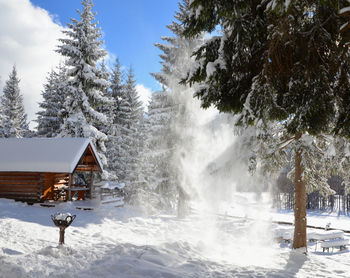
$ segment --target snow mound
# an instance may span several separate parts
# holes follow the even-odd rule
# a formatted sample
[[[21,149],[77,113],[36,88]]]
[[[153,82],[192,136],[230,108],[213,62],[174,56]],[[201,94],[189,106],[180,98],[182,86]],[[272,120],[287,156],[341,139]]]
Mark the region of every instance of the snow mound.
[[[71,213],[57,213],[54,215],[54,219],[57,220],[65,220],[70,217],[71,219],[72,217]]]
[[[119,183],[112,181],[102,181],[98,183],[95,184],[98,186],[100,186],[100,188],[113,190],[116,189],[123,189],[125,187],[125,183],[121,182],[123,183]]]

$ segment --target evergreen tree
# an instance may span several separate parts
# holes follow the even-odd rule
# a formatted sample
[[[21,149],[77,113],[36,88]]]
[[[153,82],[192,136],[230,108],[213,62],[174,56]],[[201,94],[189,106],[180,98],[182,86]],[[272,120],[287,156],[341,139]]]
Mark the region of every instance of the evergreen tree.
[[[107,124],[103,124],[101,123],[97,125],[97,128],[104,133],[109,136],[111,134],[111,130],[113,125],[114,119],[115,116],[114,111],[116,104],[112,95],[111,87],[109,86],[104,88],[102,92],[104,97],[110,101],[99,107],[98,106],[98,111],[103,114],[106,115],[107,119]],[[105,63],[105,61],[103,61],[100,66],[101,74],[100,78],[106,81],[107,82],[109,82],[110,78],[110,74],[107,69],[107,67]]]
[[[66,89],[65,85],[67,80],[66,69],[64,65],[60,65],[58,68],[58,73],[53,70],[48,75],[47,82],[44,86],[44,90],[42,93],[43,101],[38,105],[42,110],[37,113],[38,116],[37,123],[38,121],[37,134],[40,137],[57,137],[61,130],[63,123],[63,118],[65,115],[65,109],[64,105],[66,93]]]
[[[3,95],[1,99],[2,117],[2,132],[2,136],[7,138],[12,137],[20,138],[25,137],[29,134],[29,129],[27,120],[27,116],[25,112],[23,102],[23,98],[20,92],[19,83],[20,81],[17,76],[17,71],[14,65],[11,74],[10,72],[9,78],[6,82],[3,91]]]
[[[124,88],[122,74],[118,58],[117,58],[113,69],[110,78],[110,94],[113,100],[113,106],[111,107],[112,111],[111,111],[113,120],[111,124],[106,145],[108,152],[106,153],[108,162],[107,168],[110,172],[115,174],[120,179],[124,177],[118,176],[125,171],[125,165],[120,165],[119,157],[122,153],[124,157],[128,154],[123,153],[123,149],[120,144],[121,140],[120,134],[121,130],[119,127],[119,119],[118,121],[120,115],[119,110],[119,106],[123,92]]]
[[[130,69],[125,84],[122,83],[122,73],[120,69],[120,65],[118,60],[116,60],[115,68],[112,72],[111,89],[112,96],[116,105],[114,112],[114,122],[108,144],[109,151],[108,156],[110,162],[108,167],[118,178],[122,182],[126,182],[129,198],[133,198],[138,186],[139,175],[138,170],[140,158],[140,153],[142,146],[142,132],[143,110],[135,86],[134,76],[131,67]]]
[[[204,1],[192,1],[191,7],[192,11],[189,16],[184,19],[185,28],[182,34],[188,37],[194,37],[204,31],[212,32],[216,29],[218,25],[221,26],[220,34],[210,37],[194,54],[199,64],[193,66],[188,73],[187,81],[191,84],[198,82],[205,82],[206,86],[201,86],[196,90],[195,95],[202,100],[202,106],[206,108],[213,104],[221,111],[228,112],[238,113],[242,111],[248,93],[251,87],[253,78],[259,73],[266,58],[263,54],[266,50],[267,46],[267,41],[266,1],[257,0],[249,1],[228,1],[220,0],[207,3]]]
[[[128,127],[132,129],[136,132],[140,122],[143,117],[144,112],[143,110],[142,103],[139,99],[138,92],[137,94],[136,87],[136,83],[132,67],[130,67],[127,75],[127,79],[125,85],[125,93],[127,97],[127,102],[130,108],[129,109],[130,113],[129,114],[129,120]]]
[[[152,93],[152,97],[148,107],[148,111],[144,129],[145,134],[144,139],[145,139],[142,151],[142,159],[139,168],[139,172],[141,172],[140,181],[140,186],[138,194],[141,203],[147,202],[148,206],[159,209],[174,209],[177,193],[175,173],[171,163],[173,156],[175,143],[171,127],[171,123],[174,112],[174,107],[170,94],[164,91]]]
[[[131,67],[130,67],[123,92],[120,97],[119,109],[117,117],[118,134],[118,141],[120,144],[120,154],[119,161],[124,169],[124,173],[116,174],[123,180],[130,183],[135,183],[135,173],[137,172],[137,168],[140,150],[140,145],[142,141],[140,131],[141,121],[143,117],[143,110],[141,101],[139,101],[139,97],[136,90],[133,72]],[[131,186],[128,190],[135,191],[135,189]]]
[[[342,21],[338,14],[338,1],[259,1],[210,1],[196,0],[191,3],[192,15],[187,19],[184,34],[191,37],[203,31],[212,31],[219,23],[222,29],[222,35],[214,37],[195,53],[199,65],[188,74],[187,83],[202,83],[196,94],[202,101],[204,107],[214,104],[220,110],[242,115],[239,124],[245,126],[253,124],[259,129],[256,138],[263,140],[267,137],[272,146],[261,144],[265,150],[259,153],[264,160],[276,154],[287,155],[280,149],[287,148],[295,168],[290,172],[294,175],[295,189],[295,227],[293,248],[306,247],[306,183],[313,184],[317,173],[324,180],[324,173],[316,169],[326,169],[323,157],[329,143],[325,134],[330,134],[336,125],[334,116],[338,97],[342,93],[337,88],[339,65],[339,59],[347,49],[343,47],[339,31]],[[344,1],[339,2],[344,6]]]
[[[115,107],[115,114],[117,115],[118,105],[119,103],[120,97],[122,94],[124,88],[124,84],[123,83],[124,77],[119,60],[117,57],[116,59],[113,70],[112,71],[110,83],[111,83],[111,87],[110,85],[112,97],[114,98],[116,106]],[[118,122],[118,117],[116,116],[114,119],[114,123]]]
[[[183,3],[179,2],[179,9],[174,16],[175,20],[169,25],[167,27],[175,36],[163,36],[162,39],[165,43],[155,43],[155,46],[159,48],[163,53],[159,55],[162,60],[161,63],[162,67],[160,72],[151,74],[158,82],[162,84],[164,90],[170,87],[172,83],[181,81],[186,75],[187,71],[192,65],[191,58],[192,53],[197,47],[203,43],[203,35],[199,35],[194,38],[189,39],[184,37],[182,33],[184,32],[183,22],[187,19],[190,13],[189,4],[190,0],[184,0]]]
[[[80,21],[71,18],[72,23],[68,24],[69,29],[62,32],[68,37],[60,40],[61,44],[58,49],[57,52],[68,58],[67,65],[69,68],[67,72],[68,77],[67,84],[67,94],[65,104],[67,115],[64,121],[62,128],[61,136],[82,137],[91,138],[96,147],[99,155],[104,165],[107,163],[104,153],[105,147],[104,143],[107,139],[106,134],[96,128],[102,124],[107,124],[107,116],[97,111],[99,108],[109,104],[109,100],[104,97],[103,93],[110,84],[103,77],[101,70],[96,63],[101,59],[106,56],[106,51],[101,48],[103,42],[99,39],[101,36],[100,29],[95,26],[97,25],[92,10],[92,1],[86,0],[82,0],[83,10],[78,12],[80,16]]]

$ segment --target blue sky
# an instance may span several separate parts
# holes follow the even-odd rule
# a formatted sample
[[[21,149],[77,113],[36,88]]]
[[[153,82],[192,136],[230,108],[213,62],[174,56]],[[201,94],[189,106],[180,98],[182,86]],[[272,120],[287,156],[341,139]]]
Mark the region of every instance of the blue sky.
[[[71,18],[80,19],[76,9],[82,10],[81,0],[0,0],[0,94],[14,64],[16,65],[20,83],[20,89],[24,99],[24,105],[30,121],[31,128],[35,126],[36,113],[40,110],[39,104],[42,100],[41,94],[49,71],[55,68],[63,60],[61,55],[54,51],[59,44],[58,39],[63,37],[62,31]],[[161,52],[154,46],[154,42],[161,42],[161,36],[173,35],[165,26],[171,23],[178,8],[178,0],[94,0],[94,10],[98,13],[96,17],[102,30],[106,48],[112,58],[118,57],[122,65],[126,68],[133,66],[136,82],[136,89],[146,110],[151,91],[161,90],[160,86],[149,73],[157,72],[161,69],[159,56]]]
[[[104,39],[107,50],[113,55],[119,58],[122,65],[126,67],[133,66],[137,83],[153,90],[158,90],[161,88],[149,73],[160,71],[159,57],[160,51],[154,45],[155,42],[161,42],[161,36],[172,34],[166,27],[173,20],[175,12],[178,8],[178,0],[95,0],[93,10],[97,12],[96,18],[99,22],[104,34]],[[32,4],[40,7],[46,10],[55,17],[55,21],[65,26],[71,17],[79,19],[76,9],[81,10],[81,0],[31,0]]]

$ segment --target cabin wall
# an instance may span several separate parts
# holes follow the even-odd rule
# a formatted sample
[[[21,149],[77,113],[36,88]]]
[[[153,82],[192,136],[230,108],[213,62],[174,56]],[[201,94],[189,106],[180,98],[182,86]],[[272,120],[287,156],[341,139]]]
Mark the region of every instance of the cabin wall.
[[[0,172],[0,198],[5,198],[14,199],[19,201],[34,202],[32,203],[48,200],[54,200],[56,196],[55,195],[55,191],[58,187],[68,185],[69,174],[65,173],[49,173],[27,172]]]
[[[53,200],[57,201],[66,199],[65,195],[61,195],[68,186],[69,180],[69,173],[51,173],[29,172],[0,172],[0,198],[5,198],[32,203],[42,202],[44,201]],[[90,197],[95,192],[89,191],[85,197]],[[90,188],[93,187],[93,179],[90,180]],[[90,169],[92,177],[94,172],[93,173]]]
[[[0,172],[0,198],[5,198],[14,199],[19,201],[36,202],[40,201],[43,190],[44,173],[30,172]]]

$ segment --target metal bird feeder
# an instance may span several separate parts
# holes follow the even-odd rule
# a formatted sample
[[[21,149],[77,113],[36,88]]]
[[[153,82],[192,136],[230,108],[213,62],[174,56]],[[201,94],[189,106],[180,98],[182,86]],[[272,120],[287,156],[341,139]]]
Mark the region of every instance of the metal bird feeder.
[[[76,215],[65,214],[59,213],[54,214],[56,215],[51,215],[51,218],[54,223],[58,228],[59,226],[59,243],[60,245],[64,244],[64,239],[65,229],[70,226],[76,217]]]

